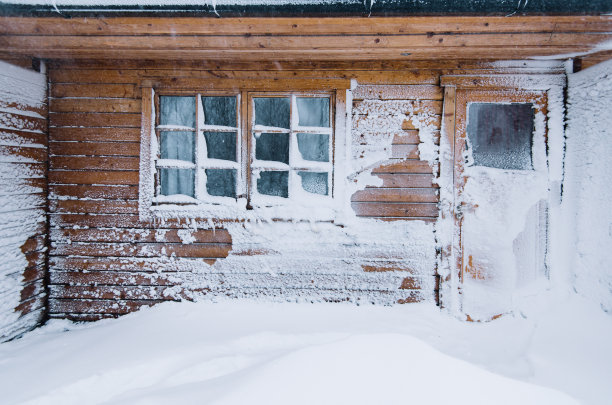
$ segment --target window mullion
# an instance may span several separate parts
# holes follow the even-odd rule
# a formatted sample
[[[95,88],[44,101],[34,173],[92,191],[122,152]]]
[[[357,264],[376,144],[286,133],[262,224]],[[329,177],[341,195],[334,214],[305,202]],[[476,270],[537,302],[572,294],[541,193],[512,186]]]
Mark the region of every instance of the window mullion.
[[[195,155],[194,159],[195,163],[194,183],[194,192],[196,200],[202,200],[203,196],[202,171],[200,163],[200,149],[205,145],[202,145],[201,134],[201,122],[203,122],[203,111],[200,94],[196,94],[196,117],[195,146]]]

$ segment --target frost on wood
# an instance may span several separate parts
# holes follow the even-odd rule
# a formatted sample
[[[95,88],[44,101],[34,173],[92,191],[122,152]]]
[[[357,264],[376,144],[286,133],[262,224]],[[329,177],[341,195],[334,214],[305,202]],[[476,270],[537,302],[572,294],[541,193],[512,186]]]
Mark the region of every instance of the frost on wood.
[[[35,326],[40,318],[40,304],[36,304],[44,294],[41,280],[32,280],[24,281],[26,267],[35,271],[42,261],[33,263],[27,259],[24,252],[27,246],[32,245],[27,250],[43,252],[45,248],[43,244],[44,235],[40,235],[45,222],[45,200],[42,188],[33,185],[32,181],[44,179],[44,171],[40,161],[29,156],[31,151],[46,150],[46,145],[36,143],[27,138],[27,134],[43,134],[40,123],[46,120],[41,114],[43,110],[46,91],[46,77],[42,75],[0,61],[0,144],[2,152],[0,156],[0,256],[2,260],[0,264],[0,340],[13,337]],[[23,290],[27,286],[30,291],[24,298]]]
[[[578,292],[600,304],[608,312],[612,312],[612,249],[612,211],[609,206],[612,199],[612,188],[610,184],[610,175],[612,167],[612,116],[609,109],[612,104],[612,62],[609,61],[569,76],[568,90],[567,137],[565,176],[562,213],[566,222],[567,247],[573,254],[568,258],[570,282]]]

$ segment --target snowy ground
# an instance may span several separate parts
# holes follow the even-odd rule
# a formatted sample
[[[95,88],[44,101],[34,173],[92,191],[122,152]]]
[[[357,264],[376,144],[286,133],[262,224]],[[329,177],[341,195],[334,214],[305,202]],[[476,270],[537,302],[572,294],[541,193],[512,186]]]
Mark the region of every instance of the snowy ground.
[[[612,404],[612,317],[577,295],[554,297],[540,295],[529,311],[484,324],[462,322],[448,316],[429,303],[389,307],[342,304],[302,304],[235,301],[165,304],[114,320],[79,325],[59,320],[18,340],[0,345],[0,390],[3,404],[281,404],[450,404]]]

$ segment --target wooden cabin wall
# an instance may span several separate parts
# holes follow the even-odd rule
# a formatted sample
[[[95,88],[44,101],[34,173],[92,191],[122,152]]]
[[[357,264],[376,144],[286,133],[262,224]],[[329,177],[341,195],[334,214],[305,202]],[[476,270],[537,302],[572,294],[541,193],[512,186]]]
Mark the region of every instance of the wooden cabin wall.
[[[47,198],[47,125],[46,76],[35,71],[0,61],[0,258],[0,341],[13,338],[37,326],[44,319],[47,294],[45,288],[47,240],[46,204]],[[21,59],[19,65],[31,67],[32,61]]]
[[[243,296],[267,295],[310,300],[351,300],[363,293],[366,301],[379,295],[384,303],[434,300],[437,292],[433,226],[428,241],[411,245],[415,256],[422,257],[420,262],[406,254],[404,241],[358,240],[364,244],[357,253],[343,246],[341,250],[325,245],[324,241],[282,252],[263,240],[240,246],[223,226],[211,229],[204,223],[195,226],[192,243],[182,244],[181,230],[194,229],[193,221],[170,220],[159,223],[139,221],[138,207],[141,106],[139,83],[141,77],[242,78],[307,80],[311,78],[352,78],[359,82],[352,105],[358,112],[352,117],[355,149],[367,140],[359,140],[360,123],[369,113],[380,116],[409,104],[433,112],[434,135],[438,137],[443,94],[439,84],[440,74],[467,72],[496,73],[500,68],[478,62],[461,61],[427,62],[265,62],[261,63],[142,61],[86,61],[50,63],[49,134],[50,161],[49,184],[51,238],[50,257],[50,316],[77,319],[92,319],[120,315],[157,302],[193,296],[193,292],[216,295]],[[383,180],[381,185],[367,186],[348,197],[357,216],[384,219],[391,226],[399,221],[432,224],[437,216],[438,194],[434,179],[437,168],[419,157],[420,130],[407,119],[399,130],[391,128],[390,145],[372,145],[390,149],[391,159],[373,169],[373,174]],[[224,261],[253,269],[254,273],[233,274],[233,264],[222,265]],[[359,266],[359,272],[352,271],[342,274],[342,264],[349,261]],[[300,268],[311,260],[313,271],[306,274],[282,266]],[[508,66],[504,73],[525,71],[524,62]],[[222,264],[217,272],[199,267],[197,263]],[[261,265],[274,267],[270,274],[254,272]],[[376,104],[372,111],[362,108],[364,103]],[[295,256],[280,260],[281,253]],[[408,234],[405,245],[412,243]],[[190,285],[190,274],[195,275]]]

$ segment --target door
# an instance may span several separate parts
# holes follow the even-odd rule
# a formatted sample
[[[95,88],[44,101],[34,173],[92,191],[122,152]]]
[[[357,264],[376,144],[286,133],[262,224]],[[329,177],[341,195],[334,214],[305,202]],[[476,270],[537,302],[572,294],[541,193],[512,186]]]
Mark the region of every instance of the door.
[[[459,267],[461,311],[471,320],[490,320],[512,310],[518,291],[546,272],[546,235],[548,188],[546,114],[546,92],[531,91],[458,89],[456,93],[456,118],[454,142],[454,212],[458,229],[458,254],[456,260]]]

